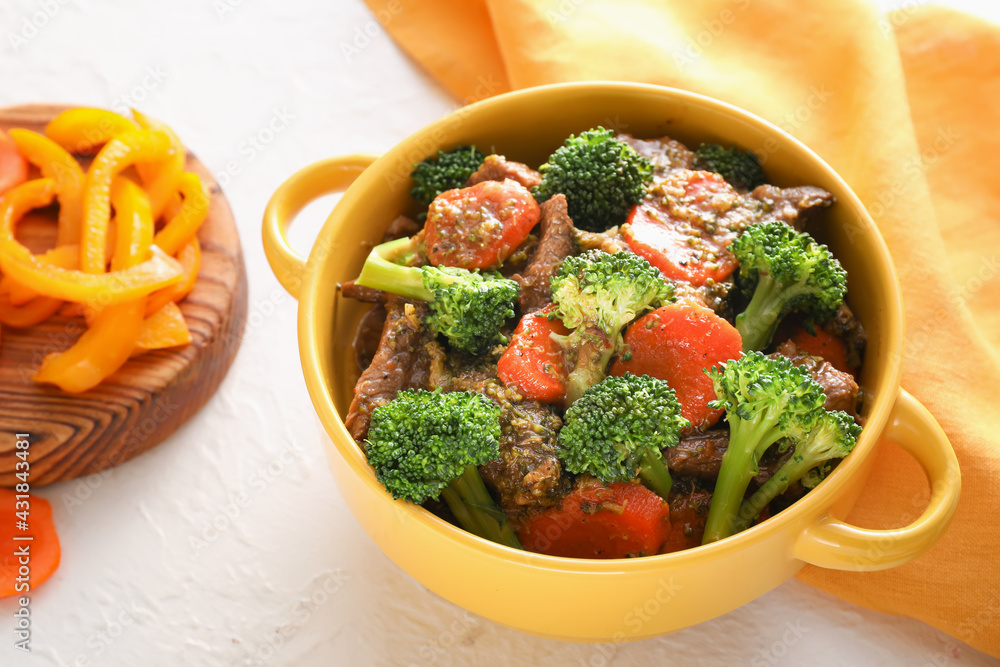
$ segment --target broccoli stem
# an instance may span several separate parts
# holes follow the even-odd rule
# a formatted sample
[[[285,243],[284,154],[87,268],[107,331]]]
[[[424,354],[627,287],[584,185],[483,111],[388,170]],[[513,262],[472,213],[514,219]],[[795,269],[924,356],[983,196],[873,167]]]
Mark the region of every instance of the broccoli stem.
[[[735,532],[739,532],[749,527],[751,523],[772,500],[786,491],[790,484],[801,478],[812,468],[823,462],[811,458],[794,455],[783,464],[779,470],[747,500],[743,502],[735,522]]]
[[[503,517],[490,495],[476,466],[470,464],[463,473],[442,490],[442,496],[463,528],[483,538],[517,549],[522,547],[509,521],[503,518],[498,521],[497,516]]]
[[[768,275],[761,274],[752,298],[745,311],[736,317],[735,325],[741,335],[744,352],[763,349],[770,341],[775,331],[785,303],[785,286],[775,280]]]
[[[411,238],[401,238],[379,245],[372,249],[356,281],[357,285],[383,290],[407,298],[423,301],[433,301],[434,293],[424,287],[422,270],[418,267],[410,267],[402,265],[415,252],[414,243]]]
[[[571,404],[581,397],[587,389],[603,380],[606,375],[605,372],[616,347],[606,341],[616,339],[621,333],[612,338],[596,327],[588,327],[580,334],[571,334],[567,337],[552,335],[559,340],[567,340],[569,349],[576,347],[578,351],[576,364],[567,377],[567,405]]]
[[[735,534],[737,516],[744,496],[750,481],[758,471],[757,462],[766,449],[781,437],[781,433],[772,420],[762,419],[745,420],[731,412],[727,415],[730,423],[730,443],[723,457],[721,468],[712,498],[703,538],[703,545]]]
[[[663,461],[662,457],[657,455],[651,448],[647,447],[642,457],[639,476],[645,486],[665,500],[667,500],[672,487],[672,479]]]

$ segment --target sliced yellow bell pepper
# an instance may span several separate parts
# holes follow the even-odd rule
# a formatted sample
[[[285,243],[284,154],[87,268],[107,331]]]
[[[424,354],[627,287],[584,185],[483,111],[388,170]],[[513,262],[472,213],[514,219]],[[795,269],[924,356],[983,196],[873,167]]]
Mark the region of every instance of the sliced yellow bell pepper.
[[[109,306],[97,313],[90,327],[70,349],[46,356],[34,380],[55,384],[65,391],[77,393],[92,388],[116,371],[125,363],[135,348],[145,316],[145,296],[136,300]],[[148,196],[143,189],[127,178],[118,176],[111,188],[110,197],[117,211],[117,237],[116,250],[111,261],[113,270],[126,271],[141,264],[151,249],[153,223]]]
[[[83,204],[80,269],[85,272],[95,274],[105,272],[105,247],[110,216],[110,191],[113,180],[121,171],[135,163],[159,161],[168,158],[172,149],[169,139],[164,133],[146,130],[138,130],[119,135],[107,143],[96,156],[87,173]]]
[[[115,248],[111,261],[111,270],[116,271],[126,269],[148,259],[153,239],[153,219],[149,197],[139,186],[127,177],[119,176],[113,182],[110,193],[110,200],[116,210],[116,239]]]
[[[0,239],[0,270],[42,295],[102,307],[135,300],[180,281],[183,273],[180,263],[153,245],[151,258],[143,263],[124,270],[101,274],[90,274],[75,270],[69,270],[43,263],[15,239]]]
[[[13,239],[17,224],[23,216],[33,209],[47,206],[52,203],[56,193],[55,181],[47,178],[28,181],[8,190],[0,199],[0,238],[8,238]]]
[[[13,305],[6,295],[0,295],[0,323],[15,328],[24,328],[36,325],[47,319],[58,311],[63,304],[63,300],[40,296],[36,297],[25,304],[20,306]]]
[[[170,127],[133,109],[132,112],[141,128],[163,132],[169,137],[173,151],[170,157],[157,163],[143,163],[135,166],[148,193],[154,221],[160,219],[168,202],[178,189],[186,158],[186,151],[176,134]]]
[[[104,109],[88,108],[75,108],[59,113],[45,128],[46,135],[69,152],[80,154],[93,154],[101,146],[120,134],[136,130],[136,126],[132,121],[121,115]]]
[[[41,262],[66,269],[77,269],[80,254],[78,245],[73,244],[56,247],[35,257]],[[7,275],[0,279],[0,294],[6,294],[11,304],[15,306],[23,305],[38,296],[37,292],[26,286],[19,283]]]
[[[191,342],[192,338],[180,308],[174,302],[168,302],[156,312],[144,320],[132,356],[138,355],[150,350],[161,349],[185,345]]]
[[[170,255],[175,255],[194,236],[206,217],[209,209],[209,197],[202,186],[200,178],[195,174],[190,172],[186,172],[181,176],[180,191],[184,198],[180,209],[156,235],[153,242]]]
[[[44,135],[24,129],[12,129],[8,132],[22,155],[31,163],[37,166],[44,177],[50,178],[55,182],[56,197],[60,205],[56,246],[79,243],[83,192],[85,176],[78,162],[61,146]]]
[[[169,287],[151,294],[147,300],[147,317],[151,316],[170,302],[178,302],[185,298],[192,290],[196,283],[201,264],[201,250],[197,237],[193,237],[188,243],[177,255],[178,260],[183,268],[183,276],[180,281]],[[0,283],[0,290],[2,290],[2,283]]]

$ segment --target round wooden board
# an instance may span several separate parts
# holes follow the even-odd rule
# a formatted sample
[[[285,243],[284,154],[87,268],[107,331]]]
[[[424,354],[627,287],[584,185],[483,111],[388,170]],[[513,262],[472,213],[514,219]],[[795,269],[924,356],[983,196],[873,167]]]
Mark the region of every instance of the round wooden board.
[[[194,341],[185,347],[150,352],[130,359],[121,369],[96,388],[82,394],[69,394],[51,385],[40,385],[31,379],[45,354],[68,348],[86,329],[82,319],[56,316],[33,328],[18,330],[4,326],[0,335],[0,486],[12,486],[19,481],[15,476],[17,434],[29,434],[29,483],[34,487],[95,473],[139,455],[164,440],[204,405],[219,385],[231,365],[242,338],[248,307],[247,279],[236,225],[230,208],[212,174],[188,152],[186,169],[197,173],[211,196],[210,211],[198,235],[203,255],[198,280],[191,294],[179,304]],[[22,127],[43,133],[45,124],[67,106],[31,105],[0,109],[0,128]],[[36,253],[54,244],[55,208],[30,214],[19,227],[18,237]]]

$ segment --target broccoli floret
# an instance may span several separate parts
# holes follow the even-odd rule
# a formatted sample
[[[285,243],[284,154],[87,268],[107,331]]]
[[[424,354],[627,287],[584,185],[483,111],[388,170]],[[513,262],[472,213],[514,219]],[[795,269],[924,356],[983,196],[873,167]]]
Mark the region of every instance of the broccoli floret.
[[[560,192],[566,196],[569,214],[577,227],[598,233],[615,225],[623,223],[631,207],[643,198],[646,183],[652,179],[653,168],[650,162],[629,145],[615,139],[613,131],[598,127],[568,138],[562,147],[558,148],[539,169],[542,175],[542,183],[531,192],[540,203]]]
[[[495,273],[481,273],[456,267],[434,266],[408,267],[394,262],[412,251],[413,241],[407,237],[376,246],[370,253],[355,284],[378,289],[407,298],[429,302],[430,312],[426,321],[433,331],[445,335],[452,347],[475,355],[484,354],[497,345],[508,342],[500,332],[507,319],[514,315],[513,306],[519,295],[520,289],[516,282],[506,279]]]
[[[741,502],[751,479],[758,471],[758,462],[769,447],[784,437],[808,432],[818,421],[824,412],[825,396],[821,385],[814,381],[807,371],[784,357],[772,358],[754,350],[709,371],[717,398],[708,405],[715,408],[724,408],[730,428],[730,441],[723,458],[704,532],[703,544],[729,536],[735,532]]]
[[[604,378],[607,365],[613,355],[622,349],[622,331],[628,323],[647,310],[657,307],[673,299],[673,287],[666,282],[661,273],[643,258],[628,251],[611,254],[598,250],[591,250],[579,255],[566,258],[550,281],[556,316],[573,332],[558,338],[564,348],[577,352],[576,364],[567,379],[567,398],[570,403],[581,397],[585,390]]]
[[[394,498],[418,504],[442,496],[463,528],[484,538],[516,548],[521,546],[511,526],[490,495],[477,468],[499,457],[500,408],[483,395],[471,392],[442,393],[439,389],[432,392],[421,390],[404,390],[392,401],[373,410],[366,448],[367,457],[379,480]]]
[[[675,446],[679,441],[679,431],[689,425],[689,421],[680,415],[681,408],[674,391],[667,382],[646,375],[636,376],[626,372],[622,377],[608,377],[590,388],[566,411],[563,428],[559,432],[560,457],[568,470],[577,474],[588,473],[604,482],[630,481],[638,475],[644,485],[662,498],[667,499],[673,482],[660,454],[662,449]]]
[[[782,317],[790,311],[804,312],[812,322],[831,317],[843,300],[847,289],[846,272],[827,247],[817,243],[809,234],[797,232],[780,220],[750,226],[731,244],[730,249],[739,262],[738,285],[748,294],[753,293],[746,310],[736,318],[735,325],[742,337],[744,351],[762,349],[769,344]]]
[[[411,191],[412,198],[422,205],[427,206],[441,193],[451,189],[464,187],[467,180],[482,164],[486,156],[473,146],[462,146],[449,151],[438,151],[436,156],[430,157],[415,165],[411,175],[414,185]]]
[[[829,461],[842,458],[853,450],[861,429],[851,416],[842,411],[827,411],[822,414],[818,421],[808,433],[793,436],[796,442],[792,456],[751,497],[742,504],[736,524],[736,531],[744,530],[774,498],[786,491],[789,485],[811,473],[813,477],[823,478],[829,470]]]
[[[762,184],[766,183],[766,177],[756,155],[750,151],[744,151],[734,147],[727,149],[718,144],[706,144],[702,143],[695,152],[694,168],[701,170],[716,172],[735,188],[745,190],[751,190]]]

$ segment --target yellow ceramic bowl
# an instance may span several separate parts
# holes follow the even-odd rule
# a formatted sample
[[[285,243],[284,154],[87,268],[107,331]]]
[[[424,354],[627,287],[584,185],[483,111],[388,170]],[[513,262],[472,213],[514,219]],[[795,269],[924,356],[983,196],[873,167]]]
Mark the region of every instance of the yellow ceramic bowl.
[[[678,90],[639,84],[601,82],[544,86],[500,96],[460,109],[410,136],[382,156],[353,155],[320,161],[296,173],[274,194],[264,218],[264,245],[272,268],[283,285],[299,299],[298,334],[303,371],[314,406],[330,438],[329,464],[342,494],[360,524],[391,559],[425,586],[460,606],[505,625],[536,634],[577,641],[616,641],[660,635],[721,615],[778,586],[808,562],[822,567],[865,571],[894,567],[917,557],[938,538],[955,510],[960,488],[958,463],[944,433],[925,409],[900,387],[901,307],[897,280],[884,242],[856,195],[817,155],[773,125],[722,102]],[[409,173],[413,164],[438,150],[468,144],[534,165],[540,164],[568,135],[603,123],[644,138],[668,135],[693,146],[702,141],[739,145],[762,154],[769,179],[777,185],[815,184],[836,194],[837,202],[813,229],[841,260],[849,275],[851,305],[868,330],[869,346],[861,383],[865,390],[864,430],[854,452],[819,486],[786,511],[734,537],[686,551],[638,559],[604,560],[568,559],[518,551],[479,538],[445,522],[420,507],[390,499],[343,425],[357,375],[351,350],[352,337],[364,306],[340,296],[336,284],[356,277],[370,248],[396,214],[411,209]],[[868,476],[880,438],[898,442],[920,462],[930,479],[932,492],[928,508],[914,523],[897,530],[866,530],[844,522]],[[345,193],[330,215],[306,261],[288,246],[283,229],[300,208],[319,195],[346,188]]]

